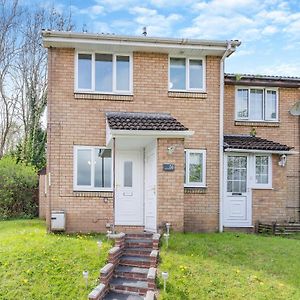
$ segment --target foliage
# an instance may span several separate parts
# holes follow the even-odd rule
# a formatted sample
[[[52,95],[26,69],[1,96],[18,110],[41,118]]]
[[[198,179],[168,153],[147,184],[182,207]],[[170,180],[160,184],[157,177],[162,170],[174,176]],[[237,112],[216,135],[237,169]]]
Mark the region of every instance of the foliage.
[[[170,235],[168,251],[164,243],[160,252],[161,263],[159,267],[159,274],[163,271],[169,271],[169,278],[167,284],[167,292],[163,293],[163,280],[159,276],[159,286],[161,290],[160,300],[169,300],[228,299],[254,299],[259,300],[300,299],[300,279],[299,275],[300,263],[300,240],[277,237],[268,237],[245,234],[222,233],[210,234],[182,234],[174,233]]]
[[[104,240],[100,254],[97,245],[96,241],[100,239],[104,239],[103,235],[95,234],[80,235],[50,234],[46,233],[44,221],[36,220],[18,220],[16,221],[4,221],[0,222],[0,238],[1,242],[0,251],[0,299],[10,300],[13,299],[55,300],[78,299],[86,299],[90,291],[96,286],[100,268],[105,265],[108,250],[112,245]],[[86,289],[82,274],[83,270],[88,270],[89,274],[88,289]]]
[[[35,217],[37,212],[36,195],[36,190],[38,182],[37,174],[35,168],[29,165],[22,163],[18,163],[13,157],[5,156],[0,161],[0,219],[3,219],[19,217]]]

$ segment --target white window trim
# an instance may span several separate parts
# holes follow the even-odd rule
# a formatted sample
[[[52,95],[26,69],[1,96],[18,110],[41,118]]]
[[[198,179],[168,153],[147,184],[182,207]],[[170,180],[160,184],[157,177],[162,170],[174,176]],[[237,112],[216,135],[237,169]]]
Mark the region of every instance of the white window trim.
[[[118,53],[100,52],[96,51],[92,52],[88,51],[83,51],[75,50],[74,65],[75,69],[74,72],[75,76],[74,77],[74,92],[77,93],[103,94],[114,95],[114,94],[119,95],[133,95],[133,57],[132,53]],[[113,71],[112,90],[111,92],[105,91],[99,91],[95,90],[95,53],[100,54],[111,54],[113,57]],[[78,54],[92,54],[92,80],[91,89],[80,89],[78,86]],[[129,56],[129,91],[125,90],[117,90],[116,87],[117,86],[116,81],[116,56]]]
[[[272,154],[256,154],[254,155],[253,156],[253,162],[251,163],[252,167],[253,180],[252,184],[252,188],[255,189],[272,189]],[[267,156],[268,158],[268,184],[256,183],[256,157],[258,156]]]
[[[235,121],[244,122],[257,122],[274,123],[278,123],[279,121],[279,90],[278,88],[254,86],[237,86],[235,90]],[[250,96],[250,90],[253,89],[258,89],[263,90],[263,119],[260,120],[256,120],[250,119],[250,109],[251,105]],[[268,91],[275,91],[276,93],[276,119],[266,119],[265,116],[265,104],[266,92]],[[241,89],[247,89],[248,91],[248,118],[242,118],[238,117],[238,90]]]
[[[206,61],[205,57],[199,57],[176,55],[169,55],[168,62],[168,91],[173,92],[198,92],[202,93],[206,92]],[[171,58],[185,58],[186,62],[186,89],[171,89],[170,86],[170,70],[171,64],[170,62]],[[195,89],[189,88],[190,84],[189,77],[189,61],[192,60],[202,60],[202,67],[203,75],[202,73],[203,79],[203,88],[201,89]]]
[[[78,150],[82,149],[86,149],[91,150],[92,154],[91,155],[92,164],[93,166],[95,152],[94,150],[95,148],[100,149],[108,149],[108,148],[100,146],[74,146],[73,149],[73,191],[101,191],[105,192],[109,191],[113,191],[113,186],[109,188],[105,187],[104,188],[98,187],[94,187],[94,184],[95,168],[91,167],[91,184],[92,185],[88,186],[77,185],[77,154]],[[111,176],[111,184],[113,185],[113,171],[112,169]],[[112,154],[112,161],[113,159],[113,152]]]
[[[186,149],[184,150],[185,154],[185,158],[186,164],[185,169],[186,167],[185,182],[184,187],[206,187],[206,150],[192,149]],[[201,153],[203,156],[203,168],[202,172],[203,178],[202,182],[198,183],[195,182],[191,183],[190,183],[188,179],[189,177],[189,154],[191,153]]]

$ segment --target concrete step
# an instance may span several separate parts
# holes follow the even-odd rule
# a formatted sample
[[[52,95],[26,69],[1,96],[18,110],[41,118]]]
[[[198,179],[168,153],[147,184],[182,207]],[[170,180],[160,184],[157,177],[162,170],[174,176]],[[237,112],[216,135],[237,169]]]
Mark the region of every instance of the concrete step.
[[[120,265],[116,267],[114,275],[119,278],[133,279],[142,280],[144,281],[147,280],[147,277],[149,269],[147,268],[142,268],[130,266],[124,266]]]
[[[152,250],[152,248],[143,248],[135,247],[137,248],[133,247],[134,248],[129,247],[125,247],[124,250],[125,255],[142,256],[149,256]]]
[[[122,255],[124,256],[121,256],[119,264],[122,265],[129,266],[133,266],[143,268],[149,268],[150,266],[150,257],[140,256]]]
[[[137,293],[140,295],[145,295],[147,292],[148,288],[148,284],[146,281],[142,281],[133,279],[117,278],[113,278],[110,283],[110,288],[112,291],[119,292],[130,292]]]
[[[131,239],[127,238],[126,240],[125,238],[125,243],[126,247],[133,248],[151,248],[153,247],[153,243],[152,239]]]
[[[121,293],[110,291],[104,298],[104,300],[142,300],[145,298],[137,294],[129,293]]]

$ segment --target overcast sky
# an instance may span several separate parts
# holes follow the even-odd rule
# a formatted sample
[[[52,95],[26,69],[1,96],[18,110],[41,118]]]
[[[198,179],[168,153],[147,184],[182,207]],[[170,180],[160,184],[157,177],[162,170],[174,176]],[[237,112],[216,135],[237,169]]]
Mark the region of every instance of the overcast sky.
[[[49,6],[53,5],[60,11],[71,11],[76,27],[76,31],[82,31],[84,23],[89,32],[98,33],[107,33],[141,35],[143,26],[147,26],[148,36],[171,37],[181,38],[218,39],[224,40],[235,39],[241,40],[242,44],[234,55],[226,61],[226,72],[278,75],[300,76],[300,0],[283,1],[279,0],[214,0],[208,1],[180,0],[151,0],[147,1],[135,0],[45,0],[42,5]],[[40,1],[22,0],[24,6],[35,1],[39,5]]]

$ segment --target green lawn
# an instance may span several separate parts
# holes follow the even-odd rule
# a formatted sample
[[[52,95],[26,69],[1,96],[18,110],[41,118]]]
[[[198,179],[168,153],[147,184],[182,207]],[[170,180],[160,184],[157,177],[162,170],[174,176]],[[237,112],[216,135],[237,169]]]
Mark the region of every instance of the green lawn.
[[[167,293],[161,292],[159,300],[193,299],[197,300],[206,299],[288,299],[300,299],[300,240],[241,234],[172,234],[168,251],[164,243],[161,249],[159,272],[168,271],[170,275],[167,286]],[[100,256],[97,246],[96,241],[101,238],[105,240],[102,235],[62,235],[46,234],[44,222],[37,220],[0,221],[0,300],[17,299],[21,300],[52,299],[87,299],[87,295],[96,284],[100,269],[105,263],[110,244],[105,242]],[[87,291],[81,274],[86,268],[90,273],[89,287]],[[159,285],[162,289],[162,281],[159,276]]]
[[[160,300],[165,299],[175,300],[180,299],[256,299],[300,299],[300,240],[277,237],[268,237],[253,235],[226,233],[222,234],[171,234],[168,251],[164,243],[160,254],[161,258],[160,271],[169,271],[169,279],[167,285],[167,293],[161,292]],[[162,289],[162,279],[159,277],[159,284]]]
[[[86,299],[89,292],[96,286],[100,268],[104,265],[107,257],[107,251],[111,246],[106,242],[103,243],[101,254],[98,253],[97,240],[101,238],[105,240],[103,236],[99,235],[61,235],[47,234],[45,228],[45,222],[38,220],[19,220],[17,221],[4,221],[0,222],[0,300],[15,299],[23,300],[49,299],[53,300],[60,299]],[[83,270],[88,270],[90,275],[89,286],[87,291],[82,275]]]

